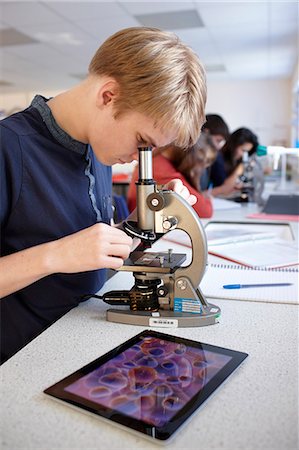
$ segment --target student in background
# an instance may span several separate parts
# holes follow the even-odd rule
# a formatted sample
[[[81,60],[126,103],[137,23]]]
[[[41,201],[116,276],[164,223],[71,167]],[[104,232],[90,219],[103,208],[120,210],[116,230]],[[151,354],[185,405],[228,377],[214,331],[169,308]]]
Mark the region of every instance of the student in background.
[[[243,172],[243,168],[242,159],[245,152],[250,156],[256,152],[258,145],[258,140],[256,135],[250,130],[246,128],[240,128],[232,133],[225,144],[222,148],[219,153],[223,173],[221,172],[218,177],[214,173],[214,183],[215,187],[211,190],[211,194],[214,196],[222,195],[223,196],[229,195],[243,188],[239,178]]]
[[[206,121],[202,128],[202,132],[210,136],[211,141],[212,140],[213,144],[218,152],[217,156],[213,164],[203,172],[200,182],[202,190],[205,190],[214,186],[218,186],[224,183],[225,179],[225,173],[224,169],[222,156],[219,152],[227,140],[229,136],[229,130],[228,126],[224,120],[220,115],[216,114],[206,114]],[[220,177],[222,181],[218,184],[217,184]]]
[[[224,120],[220,115],[214,114],[206,114],[206,121],[202,127],[202,131],[209,134],[214,146],[215,146],[218,151],[223,147],[229,136],[229,130],[228,126]]]
[[[221,153],[223,157],[225,174],[227,178],[239,171],[242,170],[242,160],[244,153],[248,153],[249,156],[253,155],[256,151],[259,144],[257,136],[253,132],[247,128],[239,128],[231,134],[228,140],[221,150]]]
[[[197,198],[197,202],[193,206],[199,217],[208,218],[212,216],[213,210],[211,199],[206,195],[200,192],[200,177],[206,166],[211,164],[214,160],[216,156],[216,150],[208,135],[202,134],[197,143],[186,150],[173,146],[162,149],[155,149],[153,152],[153,177],[158,184],[166,184],[172,179],[180,179],[193,195]],[[132,211],[136,206],[136,188],[135,183],[138,179],[138,167],[136,167],[133,173],[127,196],[129,210]]]
[[[262,194],[264,187],[264,178],[263,169],[257,157],[258,141],[257,136],[250,130],[246,128],[241,128],[232,133],[231,135],[221,152],[223,156],[224,166],[226,173],[228,177],[235,177],[237,182],[239,179],[239,193],[233,196],[235,201],[244,202],[253,201],[259,205],[263,205],[264,201]]]

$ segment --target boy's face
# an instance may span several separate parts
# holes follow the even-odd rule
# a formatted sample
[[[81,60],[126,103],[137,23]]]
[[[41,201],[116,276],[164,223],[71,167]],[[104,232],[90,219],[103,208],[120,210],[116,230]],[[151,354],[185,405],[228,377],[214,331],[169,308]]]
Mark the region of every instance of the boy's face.
[[[155,121],[138,112],[125,112],[115,119],[113,110],[111,109],[101,114],[101,118],[93,122],[89,129],[89,142],[98,160],[105,165],[112,165],[118,163],[122,164],[131,162],[138,159],[138,147],[146,146],[157,147],[163,147],[174,141],[176,137],[175,133],[170,131],[164,132],[155,127]]]

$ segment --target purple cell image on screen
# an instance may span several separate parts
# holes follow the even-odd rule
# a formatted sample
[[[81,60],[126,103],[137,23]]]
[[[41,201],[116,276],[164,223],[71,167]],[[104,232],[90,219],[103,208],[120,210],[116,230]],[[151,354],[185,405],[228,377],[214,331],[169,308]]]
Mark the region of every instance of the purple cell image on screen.
[[[65,388],[66,391],[129,416],[158,427],[164,425],[196,394],[231,360],[230,356],[225,355],[163,340],[155,337],[147,337],[90,373]]]

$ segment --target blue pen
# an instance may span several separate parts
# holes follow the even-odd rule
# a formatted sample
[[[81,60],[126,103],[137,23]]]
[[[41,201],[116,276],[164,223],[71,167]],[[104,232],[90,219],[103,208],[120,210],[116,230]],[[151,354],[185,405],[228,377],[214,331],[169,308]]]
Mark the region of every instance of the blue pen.
[[[269,287],[276,286],[274,287],[281,286],[289,286],[293,284],[294,283],[267,283],[265,284],[238,284],[224,285],[223,288],[226,289],[236,289],[245,288],[264,287]]]

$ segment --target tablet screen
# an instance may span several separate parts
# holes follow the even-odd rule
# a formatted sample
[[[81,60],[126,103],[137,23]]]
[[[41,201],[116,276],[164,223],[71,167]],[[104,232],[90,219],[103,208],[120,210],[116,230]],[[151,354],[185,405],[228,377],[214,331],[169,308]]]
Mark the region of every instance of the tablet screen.
[[[144,433],[155,438],[164,440],[169,438],[173,433],[224,380],[245,358],[246,354],[152,331],[145,331],[117,348],[48,389],[45,392],[87,410]]]

